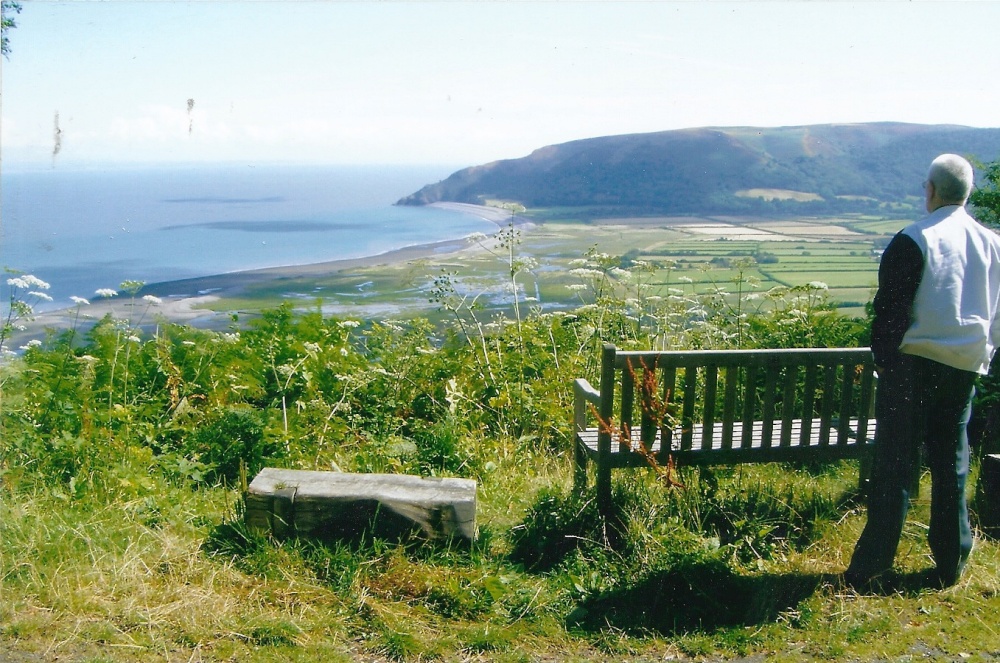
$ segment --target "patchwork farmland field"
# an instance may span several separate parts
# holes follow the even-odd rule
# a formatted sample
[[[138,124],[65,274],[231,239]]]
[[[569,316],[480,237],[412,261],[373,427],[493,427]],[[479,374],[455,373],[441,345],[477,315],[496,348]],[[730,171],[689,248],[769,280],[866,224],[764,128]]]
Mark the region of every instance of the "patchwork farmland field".
[[[828,296],[845,314],[863,316],[865,306],[874,294],[880,251],[906,220],[862,217],[762,219],[674,217],[596,219],[577,223],[568,215],[517,230],[516,258],[527,261],[516,276],[518,291],[532,305],[551,310],[592,302],[595,294],[581,265],[590,258],[607,256],[605,267],[631,266],[635,283],[618,282],[620,288],[647,297],[667,297],[680,291],[686,294],[752,289],[758,293],[816,283],[826,283]],[[245,312],[270,307],[283,300],[321,306],[328,314],[364,315],[440,315],[440,288],[445,285],[467,305],[498,310],[512,306],[510,254],[499,246],[496,238],[482,238],[455,252],[402,261],[371,264],[324,273],[314,273],[251,284],[234,297],[225,297],[209,305],[214,311]],[[552,219],[552,215],[539,214],[538,218]],[[619,269],[616,277],[627,278]]]

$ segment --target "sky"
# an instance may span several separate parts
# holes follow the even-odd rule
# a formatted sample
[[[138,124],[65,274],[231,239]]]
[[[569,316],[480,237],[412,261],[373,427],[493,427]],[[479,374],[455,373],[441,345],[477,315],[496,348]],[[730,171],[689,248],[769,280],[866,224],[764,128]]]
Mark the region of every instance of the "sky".
[[[17,28],[9,33],[12,53],[0,63],[0,169],[199,162],[365,164],[447,164],[459,167],[524,156],[543,146],[591,137],[709,126],[773,126],[884,121],[1000,127],[1000,49],[995,48],[1000,2],[688,1],[409,2],[268,0],[174,2],[163,0],[23,0]]]

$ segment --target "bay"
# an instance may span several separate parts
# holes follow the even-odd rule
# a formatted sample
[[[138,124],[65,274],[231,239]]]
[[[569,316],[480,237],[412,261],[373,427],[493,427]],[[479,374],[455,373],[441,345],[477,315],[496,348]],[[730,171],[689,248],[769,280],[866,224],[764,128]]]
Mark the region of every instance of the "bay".
[[[476,216],[432,207],[396,207],[392,203],[426,184],[444,178],[456,168],[436,166],[212,166],[188,167],[106,168],[4,172],[0,177],[0,265],[34,275],[51,284],[52,302],[38,305],[38,311],[70,307],[70,296],[90,298],[99,287],[116,289],[124,279],[156,283],[254,269],[306,264],[376,255],[404,247],[464,237],[475,232],[494,233],[497,226]]]

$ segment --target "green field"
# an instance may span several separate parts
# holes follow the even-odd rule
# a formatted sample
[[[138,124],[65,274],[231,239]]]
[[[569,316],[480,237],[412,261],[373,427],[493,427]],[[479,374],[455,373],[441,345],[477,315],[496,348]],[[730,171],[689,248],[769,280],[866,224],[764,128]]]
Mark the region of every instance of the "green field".
[[[594,296],[590,281],[577,271],[588,254],[600,256],[607,265],[625,266],[638,273],[633,283],[617,282],[624,295],[666,297],[679,291],[690,294],[719,290],[765,293],[774,288],[793,288],[824,282],[830,301],[847,314],[863,316],[863,307],[873,296],[878,270],[877,252],[902,225],[901,221],[867,217],[784,219],[773,223],[756,220],[671,218],[587,220],[575,223],[570,210],[560,210],[560,220],[543,222],[518,233],[514,258],[529,261],[515,277],[520,294],[532,304],[551,310],[586,303]],[[400,263],[364,267],[318,276],[264,280],[243,290],[237,297],[225,297],[209,306],[217,312],[252,313],[288,300],[300,308],[320,307],[327,313],[366,317],[437,316],[440,308],[434,298],[435,281],[445,274],[465,303],[483,308],[509,309],[510,255],[498,246],[494,237],[461,252]],[[752,226],[769,229],[764,239],[728,239]],[[804,228],[822,229],[821,235],[791,234]],[[638,271],[635,263],[648,265]]]

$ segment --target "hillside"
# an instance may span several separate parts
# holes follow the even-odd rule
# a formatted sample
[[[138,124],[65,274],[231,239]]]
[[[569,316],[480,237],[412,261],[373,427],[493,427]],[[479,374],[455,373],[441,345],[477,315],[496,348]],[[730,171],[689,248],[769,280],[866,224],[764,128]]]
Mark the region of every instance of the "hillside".
[[[1000,157],[1000,129],[983,129],[949,125],[922,125],[895,123],[871,123],[768,128],[703,128],[592,138],[544,147],[523,158],[498,161],[464,169],[397,202],[402,205],[419,205],[447,201],[481,204],[494,199],[519,202],[529,208],[573,207],[599,213],[717,213],[772,214],[777,211],[825,213],[873,210],[916,201],[928,163],[941,152],[955,152],[988,162]]]

